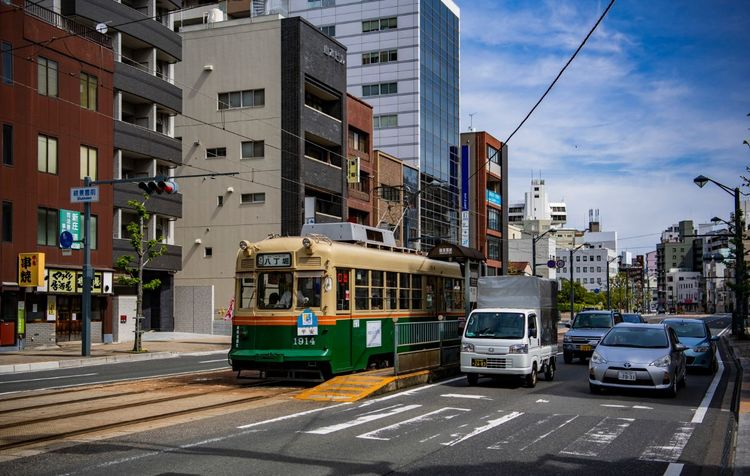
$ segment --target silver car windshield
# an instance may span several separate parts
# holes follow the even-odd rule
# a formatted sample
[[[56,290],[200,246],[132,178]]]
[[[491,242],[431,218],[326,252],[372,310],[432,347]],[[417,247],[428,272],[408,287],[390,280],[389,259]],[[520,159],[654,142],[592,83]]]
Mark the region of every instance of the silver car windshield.
[[[466,325],[465,336],[470,337],[492,338],[499,339],[519,339],[524,337],[524,329],[525,319],[524,314],[520,313],[494,312],[475,312],[470,317]]]
[[[613,347],[657,348],[668,348],[668,341],[664,329],[654,328],[623,327],[617,326],[610,331],[602,340],[601,345]]]
[[[583,313],[577,315],[572,327],[575,329],[582,328],[608,328],[612,327],[612,318],[610,314],[606,313]]]

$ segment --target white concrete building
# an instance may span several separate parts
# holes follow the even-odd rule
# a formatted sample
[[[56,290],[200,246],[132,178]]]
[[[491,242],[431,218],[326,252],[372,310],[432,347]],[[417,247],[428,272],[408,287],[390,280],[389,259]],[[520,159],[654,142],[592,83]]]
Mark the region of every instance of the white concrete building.
[[[532,179],[530,187],[530,191],[525,193],[525,198],[523,202],[513,202],[509,204],[509,222],[521,225],[526,231],[533,232],[543,232],[550,228],[562,228],[565,224],[567,220],[567,211],[565,202],[550,202],[546,190],[545,180],[541,179]]]

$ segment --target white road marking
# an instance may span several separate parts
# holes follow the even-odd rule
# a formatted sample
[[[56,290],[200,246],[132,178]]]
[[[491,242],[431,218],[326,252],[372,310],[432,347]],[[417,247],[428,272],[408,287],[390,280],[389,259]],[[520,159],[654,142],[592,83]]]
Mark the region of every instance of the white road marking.
[[[670,463],[667,468],[667,469],[664,474],[664,476],[679,476],[681,473],[684,466],[684,464],[678,463]]]
[[[630,418],[612,418],[606,417],[595,426],[564,449],[559,453],[568,454],[579,456],[592,457],[598,456],[599,452],[611,443],[635,420]]]
[[[724,369],[724,365],[722,361],[718,359],[718,354],[716,357],[718,361],[718,369],[704,397],[695,413],[691,423],[702,423],[722,376]]]
[[[0,384],[20,383],[25,382],[32,382],[46,380],[65,379],[75,377],[81,377],[98,375],[98,373],[88,373],[84,374],[79,374],[60,376],[39,378],[18,380],[1,381]]]
[[[223,362],[227,362],[227,360],[225,357],[224,359],[220,359],[201,361],[199,362],[200,364],[209,363]]]
[[[486,396],[480,395],[475,395],[453,394],[442,394],[441,397],[452,398],[456,398],[477,399],[481,399],[492,400],[492,399]]]
[[[444,385],[461,380],[465,380],[465,376],[455,378],[442,381],[437,383],[416,387],[412,389],[397,393],[374,399],[368,401],[360,404],[358,408],[369,406],[380,402],[404,396],[409,396],[433,387],[438,386]]]
[[[618,404],[601,404],[600,406],[604,407],[615,408],[629,408],[638,409],[653,410],[653,408],[651,407],[639,405],[635,405],[631,406]]]
[[[604,407],[617,408],[629,408],[625,405],[617,404],[602,404],[600,405]]]
[[[527,445],[521,448],[520,451],[524,451],[524,450],[540,441],[556,431],[560,429],[578,417],[577,414],[554,429],[538,437],[533,441]]]
[[[536,433],[541,428],[545,428],[552,419],[558,417],[558,413],[557,414],[549,415],[531,424],[525,426],[515,432],[505,435],[503,439],[488,447],[488,449],[496,450],[501,448],[505,445],[522,439],[528,433]]]
[[[695,426],[684,422],[671,437],[667,445],[653,445],[646,448],[638,459],[646,461],[676,462],[679,458],[683,450],[687,444],[691,436]]]
[[[538,403],[549,403],[549,400],[541,399],[539,399],[535,402]]]
[[[283,416],[250,424],[243,425],[236,428],[240,429],[244,429],[285,420],[291,419],[310,414],[316,413],[321,411],[339,407],[344,406],[351,405],[350,401],[337,404],[333,405],[314,409],[293,414]]]
[[[421,407],[421,405],[415,404],[413,405],[399,406],[380,413],[371,413],[363,415],[351,421],[342,423],[319,428],[315,430],[307,431],[301,433],[318,434],[323,435],[332,433],[380,419],[388,417],[414,409]]]
[[[413,418],[408,420],[403,421],[357,436],[357,438],[370,439],[388,441],[395,437],[399,437],[407,434],[411,431],[407,428],[406,431],[388,437],[384,436],[390,432],[400,430],[404,427],[412,427],[418,424],[438,420],[436,416],[442,413],[451,412],[446,415],[441,416],[442,419],[449,420],[461,414],[457,412],[466,412],[470,411],[469,409],[448,407],[445,407]]]
[[[638,405],[633,405],[632,409],[633,408],[636,409],[640,409],[653,410],[653,407],[644,406]]]
[[[448,446],[453,446],[475,436],[509,421],[524,414],[521,412],[513,412],[496,419],[488,421],[487,425],[475,428],[474,430],[465,435],[457,434],[455,439],[441,444]]]

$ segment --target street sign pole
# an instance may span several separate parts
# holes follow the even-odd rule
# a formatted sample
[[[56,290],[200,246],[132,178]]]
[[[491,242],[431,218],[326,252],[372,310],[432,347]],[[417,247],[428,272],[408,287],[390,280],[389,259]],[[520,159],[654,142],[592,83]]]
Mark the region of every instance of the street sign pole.
[[[91,209],[91,204],[87,200],[84,204],[84,218],[83,231],[84,235],[83,276],[82,311],[83,316],[82,335],[82,356],[90,356],[91,348],[91,335],[90,331],[91,321],[91,288],[92,284],[90,227]],[[91,186],[91,177],[84,177],[84,186],[87,187]]]

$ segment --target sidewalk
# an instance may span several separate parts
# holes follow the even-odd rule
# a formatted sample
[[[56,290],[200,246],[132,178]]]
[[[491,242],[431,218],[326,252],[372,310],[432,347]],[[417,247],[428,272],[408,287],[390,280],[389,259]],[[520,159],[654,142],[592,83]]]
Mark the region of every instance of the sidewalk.
[[[734,474],[739,475],[750,475],[750,340],[735,340],[729,335],[726,340],[732,350],[734,356],[740,364],[741,368],[737,370],[741,373],[741,387],[739,391],[737,431],[735,443],[734,468]]]
[[[0,352],[0,375],[10,373],[80,367],[118,362],[170,358],[182,354],[228,354],[231,336],[219,336],[207,334],[177,333],[173,332],[147,332],[143,334],[142,347],[147,352],[133,353],[133,342],[109,344],[92,344],[89,357],[82,356],[81,341],[63,343],[54,346],[10,352]]]

